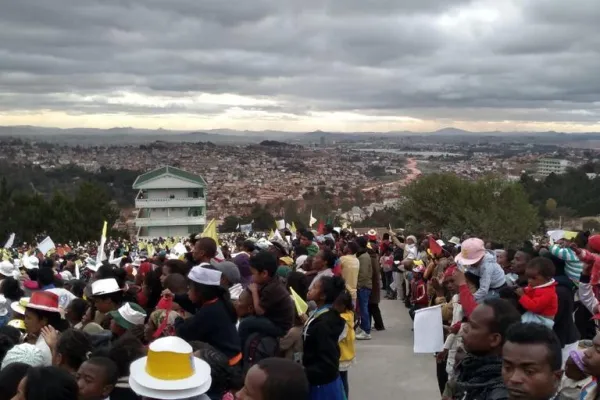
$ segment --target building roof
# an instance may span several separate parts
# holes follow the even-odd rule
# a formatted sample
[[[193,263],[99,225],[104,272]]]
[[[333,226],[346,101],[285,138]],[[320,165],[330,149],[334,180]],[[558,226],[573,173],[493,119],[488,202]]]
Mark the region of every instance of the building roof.
[[[202,176],[191,173],[175,167],[169,166],[164,166],[148,172],[141,175],[137,177],[133,185],[133,189],[138,189],[140,185],[163,175],[167,174],[200,184],[200,185],[207,186],[206,182]]]

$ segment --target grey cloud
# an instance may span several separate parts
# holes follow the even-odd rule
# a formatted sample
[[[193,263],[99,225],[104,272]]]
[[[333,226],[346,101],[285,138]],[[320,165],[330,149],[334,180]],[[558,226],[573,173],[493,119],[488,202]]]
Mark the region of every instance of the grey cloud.
[[[116,112],[138,114],[189,113],[185,106],[157,107],[137,105],[118,106],[105,101],[112,94],[123,91],[180,98],[201,93],[228,93],[278,100],[280,105],[245,108],[302,115],[310,111],[352,111],[375,115],[404,115],[426,119],[472,120],[575,121],[586,123],[600,120],[598,101],[600,97],[600,39],[596,26],[600,13],[596,0],[572,0],[567,7],[559,0],[511,0],[519,12],[514,20],[503,14],[489,33],[461,33],[466,26],[457,25],[455,30],[440,28],[439,17],[458,8],[493,4],[486,0],[419,0],[365,2],[360,0],[261,0],[238,2],[219,0],[126,0],[107,2],[96,0],[38,2],[34,0],[0,0],[0,110],[60,110],[76,113]],[[204,106],[192,112],[210,115],[225,111],[227,106]],[[73,95],[95,96],[93,102],[78,102]]]

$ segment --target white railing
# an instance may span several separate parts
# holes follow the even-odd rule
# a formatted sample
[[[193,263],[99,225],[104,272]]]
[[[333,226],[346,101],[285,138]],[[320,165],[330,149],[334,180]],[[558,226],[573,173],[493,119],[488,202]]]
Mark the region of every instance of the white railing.
[[[136,208],[156,208],[179,207],[201,207],[206,205],[206,200],[203,198],[176,198],[172,199],[168,198],[158,198],[154,199],[136,199]]]
[[[167,226],[177,226],[198,225],[202,225],[206,224],[206,220],[205,216],[199,216],[197,217],[191,216],[187,217],[166,217],[144,218],[138,218],[134,221],[137,227]]]

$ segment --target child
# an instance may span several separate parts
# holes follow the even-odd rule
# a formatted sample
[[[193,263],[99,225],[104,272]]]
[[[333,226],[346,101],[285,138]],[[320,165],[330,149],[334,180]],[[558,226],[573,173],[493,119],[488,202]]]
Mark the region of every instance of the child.
[[[340,277],[321,277],[309,291],[307,299],[316,302],[317,308],[307,321],[303,332],[304,342],[303,363],[310,386],[310,400],[345,400],[344,387],[339,372],[340,349],[339,344],[340,337],[346,327],[346,323],[337,310],[333,307],[333,303],[345,289],[345,282]]]
[[[422,264],[414,267],[412,273],[413,271],[413,278],[411,282],[411,307],[409,311],[409,314],[412,320],[414,320],[416,310],[427,307],[429,303],[429,299],[427,293],[426,281],[424,279],[423,274],[425,269]]]
[[[235,326],[237,319],[235,310],[229,299],[229,292],[221,286],[221,272],[196,265],[190,272],[188,276],[190,280],[189,297],[190,303],[198,307],[198,311],[191,317],[184,320],[180,317],[176,318],[175,325],[176,335],[187,341],[200,341],[208,343],[229,357],[232,366],[238,364],[242,358],[240,342]],[[180,296],[176,296],[174,301],[179,302]]]
[[[243,350],[242,371],[245,375],[252,366],[264,359],[277,356],[280,350],[279,348],[280,344],[278,338],[266,335],[258,331],[250,333],[242,345]],[[236,303],[236,312],[239,318],[240,325],[249,318],[253,318],[255,314],[252,295],[250,291],[246,289],[241,294],[239,299]]]
[[[563,400],[579,400],[583,388],[594,379],[586,373],[583,361],[583,351],[571,351],[565,365],[564,376],[563,376],[559,390],[559,399]]]
[[[582,263],[588,264],[592,264],[591,282],[593,286],[594,285],[598,284],[600,280],[600,255],[595,253],[600,253],[600,235],[593,235],[588,239],[587,246],[587,250],[580,249],[575,243],[571,244],[571,248],[577,256]]]
[[[270,358],[261,361],[250,369],[245,379],[244,386],[241,391],[237,393],[237,400],[261,400],[274,399],[297,400],[305,400],[309,398],[309,388],[306,376],[303,370],[302,366],[289,360],[278,358]]]
[[[284,337],[280,338],[279,343],[279,349],[282,357],[301,363],[302,359],[303,346],[302,333],[304,324],[301,318],[296,314],[294,325]]]
[[[130,330],[135,335],[140,333],[144,325],[146,314],[145,310],[139,305],[135,303],[126,303],[117,310],[109,312],[108,314],[112,319],[110,323],[110,329],[116,339]]]
[[[79,400],[102,400],[107,399],[113,390],[118,378],[118,369],[116,364],[110,359],[106,357],[92,357],[81,365],[78,370],[76,376],[79,389]]]
[[[294,306],[289,293],[276,275],[277,267],[277,261],[274,255],[267,251],[262,251],[250,258],[250,266],[253,282],[248,288],[252,294],[253,305],[255,315],[246,317],[239,325],[239,335],[243,347],[250,335],[256,332],[276,338],[282,337],[289,331],[293,324],[294,312]]]
[[[344,291],[336,300],[334,303],[334,308],[339,312],[341,317],[345,320],[346,325],[342,334],[342,337],[339,343],[340,353],[340,362],[339,369],[341,378],[347,398],[349,393],[348,374],[348,370],[355,362],[355,344],[354,317],[352,297],[348,291]]]
[[[526,311],[522,317],[522,322],[534,322],[543,324],[552,329],[554,322],[554,318],[558,310],[558,297],[556,293],[556,283],[553,278],[555,271],[555,267],[551,260],[541,257],[536,257],[529,262],[526,268],[526,275],[528,279],[528,286],[524,288],[516,288],[515,292],[519,298],[519,303]]]

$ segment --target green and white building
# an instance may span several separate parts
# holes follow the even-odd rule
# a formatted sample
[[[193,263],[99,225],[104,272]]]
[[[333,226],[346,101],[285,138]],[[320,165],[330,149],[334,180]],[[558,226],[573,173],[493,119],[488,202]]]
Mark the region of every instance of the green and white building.
[[[163,237],[181,237],[188,236],[192,233],[202,232],[206,223],[206,200],[207,184],[202,176],[190,173],[181,169],[169,166],[165,166],[138,176],[133,185],[133,189],[139,190],[134,204],[138,210],[137,217],[135,221],[136,230],[138,239],[145,239]]]

